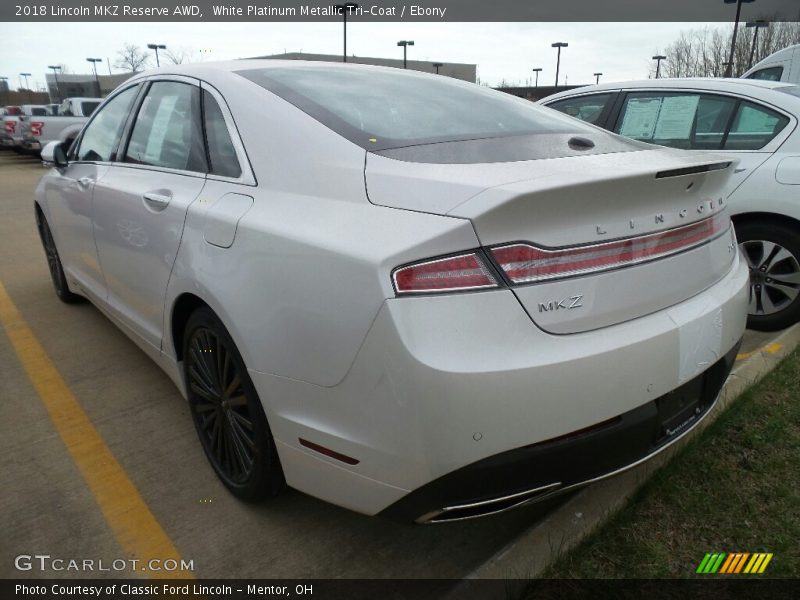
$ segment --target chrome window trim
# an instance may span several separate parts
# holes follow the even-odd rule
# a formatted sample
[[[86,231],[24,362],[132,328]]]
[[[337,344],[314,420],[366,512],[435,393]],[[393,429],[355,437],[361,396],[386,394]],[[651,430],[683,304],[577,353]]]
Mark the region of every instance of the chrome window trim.
[[[724,149],[708,150],[708,152],[723,152],[760,153],[774,153],[786,141],[797,125],[798,121],[792,114],[766,100],[741,93],[727,90],[703,90],[695,88],[672,87],[666,88],[649,87],[645,88],[621,88],[622,92],[627,94],[643,92],[654,93],[685,93],[726,96],[740,101],[744,101],[763,106],[788,118],[789,122],[786,127],[776,135],[766,144],[762,148],[754,150],[728,150]],[[624,106],[624,101],[619,113],[621,117]],[[688,150],[692,152],[705,150]],[[609,129],[611,133],[619,134]]]
[[[556,103],[564,100],[610,92],[626,94],[622,105],[619,110],[618,119],[621,115],[628,95],[642,92],[651,93],[687,93],[725,96],[763,106],[788,118],[789,122],[786,127],[761,148],[757,150],[731,150],[723,149],[706,151],[711,152],[738,153],[775,153],[792,133],[800,121],[791,113],[767,100],[754,97],[738,91],[701,89],[693,87],[626,87],[620,86],[610,90],[595,90],[566,95],[549,101],[542,101],[542,106],[551,107]],[[621,135],[609,128],[607,131],[616,135]],[[702,152],[706,150],[687,150],[691,152]]]

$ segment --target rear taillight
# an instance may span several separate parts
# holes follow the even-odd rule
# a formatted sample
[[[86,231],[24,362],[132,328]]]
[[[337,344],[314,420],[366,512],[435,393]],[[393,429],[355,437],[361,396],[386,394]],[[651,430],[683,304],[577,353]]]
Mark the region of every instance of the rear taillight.
[[[480,256],[473,252],[446,258],[425,261],[401,267],[394,271],[393,278],[395,289],[398,295],[421,293],[430,293],[463,291],[498,287],[497,281]]]
[[[5,121],[4,124],[4,129],[7,134],[12,135],[14,134],[15,130],[15,122],[13,121]]]
[[[44,123],[40,122],[32,121],[30,124],[30,131],[32,136],[37,137],[41,136]]]
[[[626,266],[655,259],[686,250],[709,241],[729,229],[730,223],[728,215],[724,213],[696,223],[665,231],[616,241],[571,248],[545,249],[526,244],[515,244],[493,248],[491,254],[512,283],[526,283],[597,272]]]

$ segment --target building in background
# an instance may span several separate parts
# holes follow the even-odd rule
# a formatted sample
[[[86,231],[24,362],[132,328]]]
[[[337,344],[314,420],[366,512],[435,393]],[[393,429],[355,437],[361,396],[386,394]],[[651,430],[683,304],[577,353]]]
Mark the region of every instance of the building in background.
[[[436,74],[438,65],[438,74],[474,83],[477,77],[477,64],[449,63],[441,61],[424,61],[408,59],[407,64],[407,69]],[[301,60],[311,61],[342,62],[342,54],[314,54],[298,52],[280,54],[254,57],[251,58],[256,59]],[[363,64],[399,68],[403,68],[403,59],[395,59],[353,56],[347,56],[347,63]]]
[[[127,72],[113,75],[98,75],[100,90],[98,95],[97,82],[93,73],[85,74],[57,74],[58,86],[56,86],[56,79],[52,73],[46,74],[47,90],[52,103],[62,99],[72,97],[104,97],[124,81],[131,77],[133,73]]]

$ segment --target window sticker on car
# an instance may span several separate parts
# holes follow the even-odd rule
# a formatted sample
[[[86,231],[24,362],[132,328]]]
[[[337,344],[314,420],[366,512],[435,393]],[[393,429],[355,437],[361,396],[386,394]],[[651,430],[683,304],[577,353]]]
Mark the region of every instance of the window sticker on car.
[[[656,122],[661,108],[662,98],[635,98],[629,100],[622,125],[620,131],[621,135],[638,139],[652,139],[655,129]]]
[[[170,120],[174,113],[178,98],[176,94],[172,96],[164,96],[161,100],[157,109],[154,117],[143,160],[149,163],[155,164],[160,161],[161,153],[170,123]]]
[[[663,99],[655,130],[655,139],[685,139],[689,137],[699,102],[699,95],[683,95],[679,96],[668,96]]]

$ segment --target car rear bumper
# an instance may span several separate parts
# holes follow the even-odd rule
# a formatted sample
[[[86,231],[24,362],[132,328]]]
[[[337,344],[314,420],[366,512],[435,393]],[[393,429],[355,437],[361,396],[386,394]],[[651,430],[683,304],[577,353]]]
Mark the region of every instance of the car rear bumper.
[[[250,370],[265,407],[288,484],[307,493],[366,514],[385,512],[413,520],[434,519],[441,510],[559,483],[559,490],[615,471],[651,455],[693,426],[708,410],[729,369],[745,328],[748,274],[745,262],[736,256],[730,270],[720,281],[688,300],[649,315],[598,330],[566,335],[547,334],[535,325],[509,290],[443,296],[389,299],[384,303],[346,377],[336,386],[324,387]],[[670,393],[679,389],[699,399],[693,419],[676,417],[667,424],[677,431],[668,439],[653,438],[654,427],[664,425],[668,415],[658,410]],[[356,460],[353,465],[306,447],[301,439]],[[482,483],[475,474],[496,463],[500,474]],[[471,484],[451,495],[438,490],[463,479]],[[528,479],[508,474],[528,467],[529,460],[538,464]],[[623,452],[616,440],[637,443]]]
[[[701,422],[713,406],[734,363],[741,344],[737,343],[727,354],[705,372],[666,395],[593,427],[551,440],[512,450],[487,458],[452,472],[412,492],[380,513],[396,520],[435,523],[464,520],[502,512],[546,499],[620,473],[651,458],[677,441]]]
[[[21,145],[23,149],[31,151],[39,151],[42,149],[42,145],[38,140],[24,139]]]

